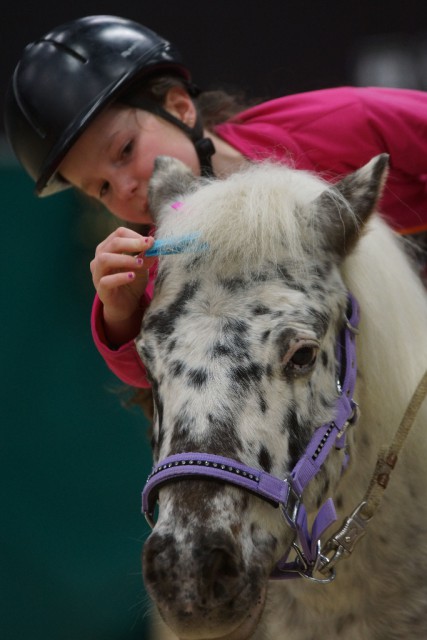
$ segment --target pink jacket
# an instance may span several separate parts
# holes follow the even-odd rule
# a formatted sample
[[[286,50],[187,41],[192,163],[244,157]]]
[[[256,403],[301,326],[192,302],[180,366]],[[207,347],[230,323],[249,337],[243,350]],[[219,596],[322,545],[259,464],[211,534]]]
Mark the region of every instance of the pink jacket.
[[[214,132],[252,161],[272,158],[300,169],[315,171],[331,180],[357,169],[380,152],[390,153],[390,171],[380,208],[393,227],[401,233],[413,233],[427,229],[427,93],[409,90],[376,88],[355,88],[346,87],[297,94],[273,100],[246,110],[231,120],[216,127]],[[95,343],[109,368],[124,382],[134,387],[149,387],[144,368],[138,354],[133,340],[114,350],[109,347],[103,329],[101,301],[96,296],[92,312],[92,330]],[[153,273],[145,295],[145,305],[151,300],[155,274]]]

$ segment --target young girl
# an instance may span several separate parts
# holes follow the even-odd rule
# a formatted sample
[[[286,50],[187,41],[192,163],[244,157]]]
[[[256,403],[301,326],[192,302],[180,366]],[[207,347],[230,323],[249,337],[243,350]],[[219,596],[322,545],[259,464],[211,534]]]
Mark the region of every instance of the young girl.
[[[7,97],[5,113],[6,132],[17,157],[36,183],[36,193],[42,197],[71,186],[102,202],[114,214],[125,222],[150,225],[152,221],[147,204],[147,187],[157,155],[174,156],[188,165],[194,173],[224,177],[248,163],[271,159],[299,168],[319,172],[330,181],[360,167],[380,152],[390,153],[390,172],[380,209],[393,227],[402,234],[414,234],[427,229],[427,93],[408,90],[346,87],[310,92],[280,98],[245,109],[224,92],[200,93],[192,83],[190,73],[173,45],[140,24],[114,16],[90,16],[62,25],[28,46],[16,68]],[[109,367],[124,382],[140,389],[149,386],[134,344],[144,311],[151,300],[156,261],[143,256],[154,240],[121,226],[98,245],[91,267],[96,294],[92,315],[93,339]]]

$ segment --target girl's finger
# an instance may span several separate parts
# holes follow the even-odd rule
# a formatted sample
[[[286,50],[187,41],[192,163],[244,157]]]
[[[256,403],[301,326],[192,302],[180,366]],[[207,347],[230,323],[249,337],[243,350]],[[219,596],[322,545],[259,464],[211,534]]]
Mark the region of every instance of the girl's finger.
[[[98,293],[102,299],[102,292],[108,292],[123,286],[128,285],[135,281],[137,278],[137,274],[133,271],[127,271],[103,276],[99,282],[98,289]]]

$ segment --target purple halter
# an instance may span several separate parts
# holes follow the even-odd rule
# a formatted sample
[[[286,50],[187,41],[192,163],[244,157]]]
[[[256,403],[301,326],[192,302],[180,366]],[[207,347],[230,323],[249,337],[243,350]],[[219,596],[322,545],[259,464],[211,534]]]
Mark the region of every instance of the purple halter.
[[[320,582],[330,582],[334,577],[332,570],[328,577],[319,580],[313,576],[325,560],[320,551],[320,536],[337,518],[333,501],[330,497],[319,509],[310,533],[307,523],[307,514],[302,499],[304,489],[321,468],[330,451],[334,448],[343,449],[346,444],[346,429],[357,420],[357,406],[353,399],[357,371],[356,362],[355,337],[359,320],[359,306],[352,294],[348,293],[348,309],[336,349],[340,373],[337,382],[338,395],[334,420],[316,429],[304,454],[287,477],[283,479],[277,478],[270,474],[225,457],[203,453],[186,453],[169,456],[159,463],[149,476],[142,494],[142,509],[150,526],[154,526],[153,515],[160,487],[166,483],[182,478],[208,477],[246,489],[281,509],[287,523],[294,530],[296,539],[286,554],[278,563],[271,574],[271,579],[284,579],[302,576]],[[287,559],[292,547],[296,553],[296,559],[289,563]],[[348,453],[344,456],[343,471],[348,464]]]

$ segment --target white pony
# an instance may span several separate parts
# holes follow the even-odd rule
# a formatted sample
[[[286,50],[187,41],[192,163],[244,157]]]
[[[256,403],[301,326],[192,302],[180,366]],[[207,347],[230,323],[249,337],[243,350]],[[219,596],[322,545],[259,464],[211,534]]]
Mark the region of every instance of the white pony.
[[[206,182],[193,178],[178,161],[159,159],[151,186],[151,206],[158,215],[158,241],[185,236],[187,243],[179,254],[161,256],[154,298],[145,318],[137,346],[151,379],[156,410],[153,431],[154,472],[144,493],[144,509],[151,518],[156,500],[160,503],[157,523],[145,546],[143,564],[145,584],[167,626],[182,640],[319,640],[416,640],[427,639],[427,437],[427,402],[420,409],[379,507],[353,552],[332,571],[323,552],[325,541],[362,500],[373,475],[379,449],[389,445],[427,364],[427,302],[425,291],[391,230],[374,211],[387,171],[387,156],[381,156],[333,186],[310,174],[270,164],[258,165],[220,181]],[[334,500],[338,522],[317,538],[311,530],[319,509],[328,526],[332,522],[330,497]],[[313,472],[298,485],[296,470],[309,452]],[[352,409],[338,429],[338,405],[347,394]],[[354,317],[357,301],[360,308],[360,333],[354,341]],[[361,414],[356,421],[356,402]]]

